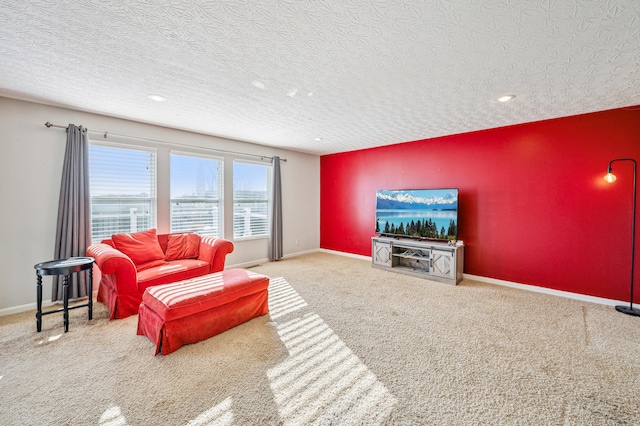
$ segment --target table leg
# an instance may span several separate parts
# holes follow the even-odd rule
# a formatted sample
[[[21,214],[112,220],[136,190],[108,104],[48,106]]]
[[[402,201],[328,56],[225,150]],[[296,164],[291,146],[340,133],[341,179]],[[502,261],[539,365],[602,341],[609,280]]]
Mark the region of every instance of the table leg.
[[[65,332],[68,332],[69,324],[68,302],[69,290],[69,285],[70,275],[63,275],[63,312],[64,324]]]
[[[41,332],[42,322],[42,276],[36,272],[37,276],[37,303],[36,320],[37,332]]]
[[[88,319],[91,320],[92,318],[92,305],[93,307],[92,298],[92,268],[89,268],[88,273],[87,289],[88,297]]]

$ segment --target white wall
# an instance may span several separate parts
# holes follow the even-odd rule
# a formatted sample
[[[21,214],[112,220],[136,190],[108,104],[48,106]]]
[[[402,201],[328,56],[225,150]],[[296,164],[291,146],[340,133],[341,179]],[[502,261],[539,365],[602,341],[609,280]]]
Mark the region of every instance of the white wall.
[[[36,277],[33,267],[36,263],[53,259],[59,191],[66,138],[64,129],[44,127],[46,121],[65,126],[71,123],[84,126],[92,130],[216,149],[268,156],[278,155],[289,160],[281,163],[283,202],[283,251],[286,256],[319,248],[319,160],[318,156],[166,128],[115,118],[0,97],[0,213],[0,315],[35,307]],[[227,265],[244,265],[265,260],[267,256],[267,239],[234,241],[235,251],[227,257]],[[244,158],[230,154],[212,153],[225,159],[225,215],[233,209],[231,172],[234,158]],[[44,277],[43,297],[45,301],[51,298],[51,277]],[[168,220],[158,213],[158,232],[168,232]],[[121,143],[144,144],[137,139],[110,137],[106,140]],[[225,238],[233,239],[231,220],[225,220]],[[169,147],[157,145],[159,155]],[[158,193],[159,200],[169,194]]]

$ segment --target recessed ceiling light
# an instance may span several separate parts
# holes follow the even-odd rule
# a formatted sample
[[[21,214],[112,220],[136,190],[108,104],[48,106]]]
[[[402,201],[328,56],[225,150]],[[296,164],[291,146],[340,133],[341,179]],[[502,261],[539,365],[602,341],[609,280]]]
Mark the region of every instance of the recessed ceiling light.
[[[166,98],[160,95],[153,94],[149,94],[148,97],[150,99],[157,102],[163,102],[167,100]]]
[[[503,103],[508,102],[512,100],[517,96],[513,95],[504,95],[497,99],[499,102]]]
[[[261,89],[265,89],[265,84],[259,81],[252,81],[251,84],[255,87]]]
[[[320,137],[317,137],[313,139],[316,141],[321,141],[324,139]]]

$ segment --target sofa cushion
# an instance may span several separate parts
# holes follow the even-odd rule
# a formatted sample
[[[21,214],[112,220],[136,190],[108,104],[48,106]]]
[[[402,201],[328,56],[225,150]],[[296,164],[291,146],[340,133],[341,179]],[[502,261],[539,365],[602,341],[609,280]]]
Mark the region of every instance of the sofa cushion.
[[[115,234],[111,237],[116,249],[117,249],[129,257],[135,265],[141,265],[152,261],[164,259],[164,254],[157,239],[156,232],[156,228],[146,231],[127,234]]]
[[[154,261],[147,262],[142,264],[136,265],[136,271],[139,272],[155,267],[167,265],[168,263],[167,261],[163,260],[152,260]]]
[[[197,259],[199,254],[200,237],[198,234],[192,233],[183,233],[181,234],[171,234],[168,238],[167,249],[165,255],[165,260],[170,261],[170,260],[187,259]]]
[[[164,265],[150,268],[137,273],[138,289],[143,290],[148,287],[161,284],[165,284],[192,278],[209,273],[210,269],[210,265],[206,262],[194,259],[183,259],[166,262]]]

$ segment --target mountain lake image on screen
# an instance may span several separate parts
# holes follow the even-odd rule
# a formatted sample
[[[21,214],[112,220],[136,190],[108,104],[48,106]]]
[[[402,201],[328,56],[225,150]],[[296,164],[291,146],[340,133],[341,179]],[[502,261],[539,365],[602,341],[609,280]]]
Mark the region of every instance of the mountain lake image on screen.
[[[419,189],[415,190],[376,190],[376,227],[375,232],[384,236],[392,236],[449,241],[457,240],[458,230],[458,189]]]

